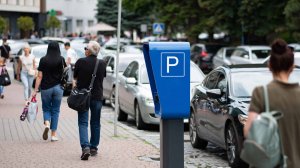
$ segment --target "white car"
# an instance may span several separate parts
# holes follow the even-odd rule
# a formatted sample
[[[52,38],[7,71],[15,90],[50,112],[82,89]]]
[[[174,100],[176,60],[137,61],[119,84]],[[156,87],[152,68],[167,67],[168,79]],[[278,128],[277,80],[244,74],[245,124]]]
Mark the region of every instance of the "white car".
[[[234,51],[231,56],[230,59],[230,63],[231,61],[232,65],[241,64],[251,64],[262,63],[262,61],[270,55],[271,48],[268,46],[238,46]]]

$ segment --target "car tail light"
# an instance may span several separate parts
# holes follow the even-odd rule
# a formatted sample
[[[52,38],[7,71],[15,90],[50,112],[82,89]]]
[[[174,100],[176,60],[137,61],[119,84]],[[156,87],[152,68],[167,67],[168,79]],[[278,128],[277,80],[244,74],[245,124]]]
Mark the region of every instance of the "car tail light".
[[[204,51],[203,50],[200,54],[201,57],[205,57],[208,56],[208,53]]]

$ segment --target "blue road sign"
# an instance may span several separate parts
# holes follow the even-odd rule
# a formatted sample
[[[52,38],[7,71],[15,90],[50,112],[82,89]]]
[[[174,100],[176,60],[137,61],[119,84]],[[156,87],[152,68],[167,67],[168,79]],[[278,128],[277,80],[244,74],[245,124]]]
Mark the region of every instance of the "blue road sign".
[[[180,119],[189,117],[190,109],[190,46],[188,42],[149,42],[149,44],[144,44],[144,55],[150,83],[153,98],[155,106],[155,115],[164,119]]]
[[[154,23],[152,28],[153,30],[153,34],[164,34],[165,28],[165,24],[163,23]]]

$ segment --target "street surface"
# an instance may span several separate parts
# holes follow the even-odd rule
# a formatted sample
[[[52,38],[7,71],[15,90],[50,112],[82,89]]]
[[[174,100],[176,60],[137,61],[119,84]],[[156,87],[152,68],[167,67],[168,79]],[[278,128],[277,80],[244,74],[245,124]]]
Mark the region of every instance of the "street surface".
[[[63,97],[58,129],[59,142],[42,141],[43,123],[40,93],[38,98],[39,104],[38,120],[31,124],[26,121],[20,121],[19,117],[23,109],[23,85],[19,82],[13,80],[13,84],[5,88],[5,98],[0,100],[0,168],[19,167],[77,167],[131,167],[159,167],[159,162],[160,158],[159,153],[159,126],[152,126],[146,130],[137,130],[133,119],[129,118],[128,122],[118,122],[118,136],[114,138],[114,127],[113,122],[114,112],[112,108],[108,106],[103,106],[101,120],[101,141],[98,157],[90,157],[89,161],[85,162],[80,160],[81,151],[79,143],[77,121],[77,114],[67,106],[67,97]],[[188,131],[186,129],[184,139],[184,146],[185,168],[192,168],[228,167],[225,151],[209,143],[207,150],[198,150],[193,148],[189,141]],[[9,71],[12,77],[12,71],[11,64],[8,64]]]

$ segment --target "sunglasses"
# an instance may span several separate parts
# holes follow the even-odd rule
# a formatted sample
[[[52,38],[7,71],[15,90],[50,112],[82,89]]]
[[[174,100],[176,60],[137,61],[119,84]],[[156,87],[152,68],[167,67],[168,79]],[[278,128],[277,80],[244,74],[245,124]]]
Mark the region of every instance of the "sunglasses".
[[[88,48],[86,47],[84,47],[84,50],[88,50]]]

